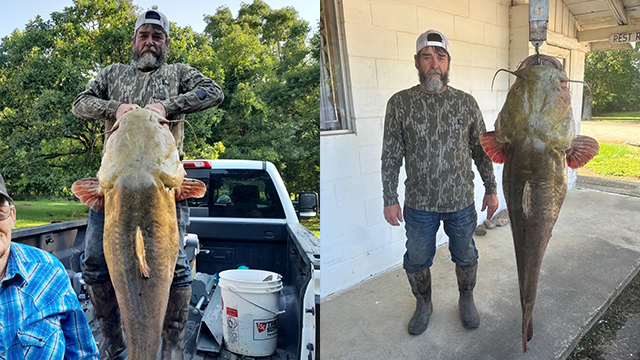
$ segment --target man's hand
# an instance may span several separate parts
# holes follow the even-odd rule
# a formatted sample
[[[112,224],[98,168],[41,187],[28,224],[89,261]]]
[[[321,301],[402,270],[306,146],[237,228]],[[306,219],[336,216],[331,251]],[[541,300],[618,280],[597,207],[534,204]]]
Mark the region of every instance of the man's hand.
[[[166,110],[164,106],[160,103],[152,103],[154,104],[149,104],[145,106],[145,109],[147,109],[157,113],[164,118],[166,118]]]
[[[401,206],[398,204],[394,204],[396,205],[392,205],[384,207],[384,216],[386,221],[393,226],[399,226],[399,222],[403,221]]]
[[[493,216],[499,205],[498,195],[485,195],[484,197],[481,212],[488,208],[487,213],[487,219],[491,219]]]
[[[124,103],[118,106],[116,113],[116,120],[120,118],[121,116],[130,111],[140,108],[138,105],[134,104],[124,104]]]

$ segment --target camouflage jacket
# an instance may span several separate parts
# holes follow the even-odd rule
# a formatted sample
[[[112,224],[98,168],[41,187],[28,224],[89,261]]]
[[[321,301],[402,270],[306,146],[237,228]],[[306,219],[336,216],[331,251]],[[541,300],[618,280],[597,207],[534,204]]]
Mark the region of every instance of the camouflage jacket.
[[[73,102],[72,111],[75,116],[90,120],[105,120],[105,131],[109,131],[115,123],[115,116],[118,106],[123,103],[136,104],[141,107],[154,103],[160,102],[165,107],[167,120],[177,120],[184,119],[186,114],[192,113],[210,108],[221,103],[224,97],[221,89],[216,83],[191,66],[184,64],[165,64],[154,70],[143,72],[130,65],[118,64],[113,64],[101,70],[93,80],[89,81],[84,91],[77,96]],[[184,127],[183,123],[175,123],[170,126],[182,159],[183,157],[183,141]],[[107,141],[108,135],[104,136]]]
[[[397,190],[399,173],[404,158],[407,177],[405,184],[405,205],[415,209],[434,212],[451,212],[460,210],[474,203],[474,174],[472,170],[472,159],[474,160],[484,184],[486,194],[496,194],[497,187],[494,176],[492,162],[484,152],[480,143],[480,135],[486,130],[482,114],[475,100],[471,95],[450,86],[441,94],[431,94],[421,91],[418,85],[393,95],[388,102],[386,110],[382,156],[382,178],[384,206],[398,204],[398,195]]]

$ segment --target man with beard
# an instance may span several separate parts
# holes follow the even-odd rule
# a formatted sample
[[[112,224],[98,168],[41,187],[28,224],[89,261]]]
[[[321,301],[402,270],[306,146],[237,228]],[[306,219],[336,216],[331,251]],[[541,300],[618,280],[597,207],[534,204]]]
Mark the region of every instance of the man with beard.
[[[132,41],[132,60],[130,65],[114,64],[102,69],[75,99],[72,110],[74,115],[89,120],[105,120],[106,140],[111,129],[118,118],[129,111],[142,107],[156,112],[169,120],[181,120],[188,114],[216,106],[223,101],[223,93],[219,86],[197,70],[185,64],[166,64],[170,25],[165,15],[155,10],[145,11],[137,20]],[[122,352],[126,347],[123,337],[119,310],[104,257],[103,242],[104,213],[90,210],[86,238],[83,278],[87,286],[101,328],[102,338],[99,345],[101,359],[112,359]],[[192,279],[183,245],[185,233],[189,223],[189,211],[186,201],[176,202],[177,220],[180,237],[180,250],[176,265],[166,316],[164,321],[162,359],[182,359],[184,330],[187,321]],[[183,134],[184,128],[182,123],[171,123],[170,128],[182,159],[183,155]]]
[[[436,250],[436,234],[442,221],[448,238],[452,260],[456,265],[461,320],[465,328],[471,329],[479,327],[479,316],[473,300],[473,291],[476,281],[478,255],[473,238],[477,217],[474,201],[473,160],[484,183],[485,193],[481,210],[489,209],[487,215],[490,219],[499,206],[492,163],[481,147],[480,136],[485,130],[482,114],[475,100],[471,95],[447,85],[450,65],[449,40],[437,30],[429,30],[418,37],[414,60],[421,84],[394,94],[388,102],[386,110],[382,156],[382,179],[385,220],[395,227],[404,219],[397,192],[399,172],[404,159],[406,172],[404,210],[405,227],[407,239],[403,267],[406,271],[412,291],[417,300],[416,310],[408,324],[408,333],[416,335],[425,332],[432,311],[430,270]]]

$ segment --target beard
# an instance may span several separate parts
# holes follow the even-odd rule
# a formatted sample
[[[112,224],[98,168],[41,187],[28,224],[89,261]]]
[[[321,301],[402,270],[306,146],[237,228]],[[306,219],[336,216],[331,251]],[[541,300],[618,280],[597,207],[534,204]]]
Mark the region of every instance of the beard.
[[[435,93],[439,93],[443,92],[449,80],[449,72],[447,71],[443,72],[437,69],[432,69],[427,72],[419,71],[419,77],[420,83],[424,89],[430,92]],[[438,74],[441,76],[430,76],[433,74]]]
[[[141,50],[137,50],[134,43],[132,45],[132,65],[139,70],[144,72],[156,69],[165,63],[167,59],[167,46],[163,46],[160,50],[152,46],[150,47],[146,46]]]

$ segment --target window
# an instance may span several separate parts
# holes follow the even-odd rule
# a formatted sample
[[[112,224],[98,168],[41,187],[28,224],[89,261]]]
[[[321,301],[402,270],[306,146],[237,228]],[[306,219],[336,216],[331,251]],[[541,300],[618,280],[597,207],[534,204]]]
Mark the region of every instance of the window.
[[[352,120],[351,103],[347,61],[343,27],[344,23],[341,10],[342,4],[340,0],[320,0],[320,44],[321,48],[320,117],[320,129],[323,134],[350,132],[355,131]]]
[[[214,170],[210,171],[207,183],[208,192],[202,199],[187,199],[193,215],[200,208],[208,208],[208,217],[260,218],[285,218],[284,210],[275,187],[268,173],[262,170]]]

